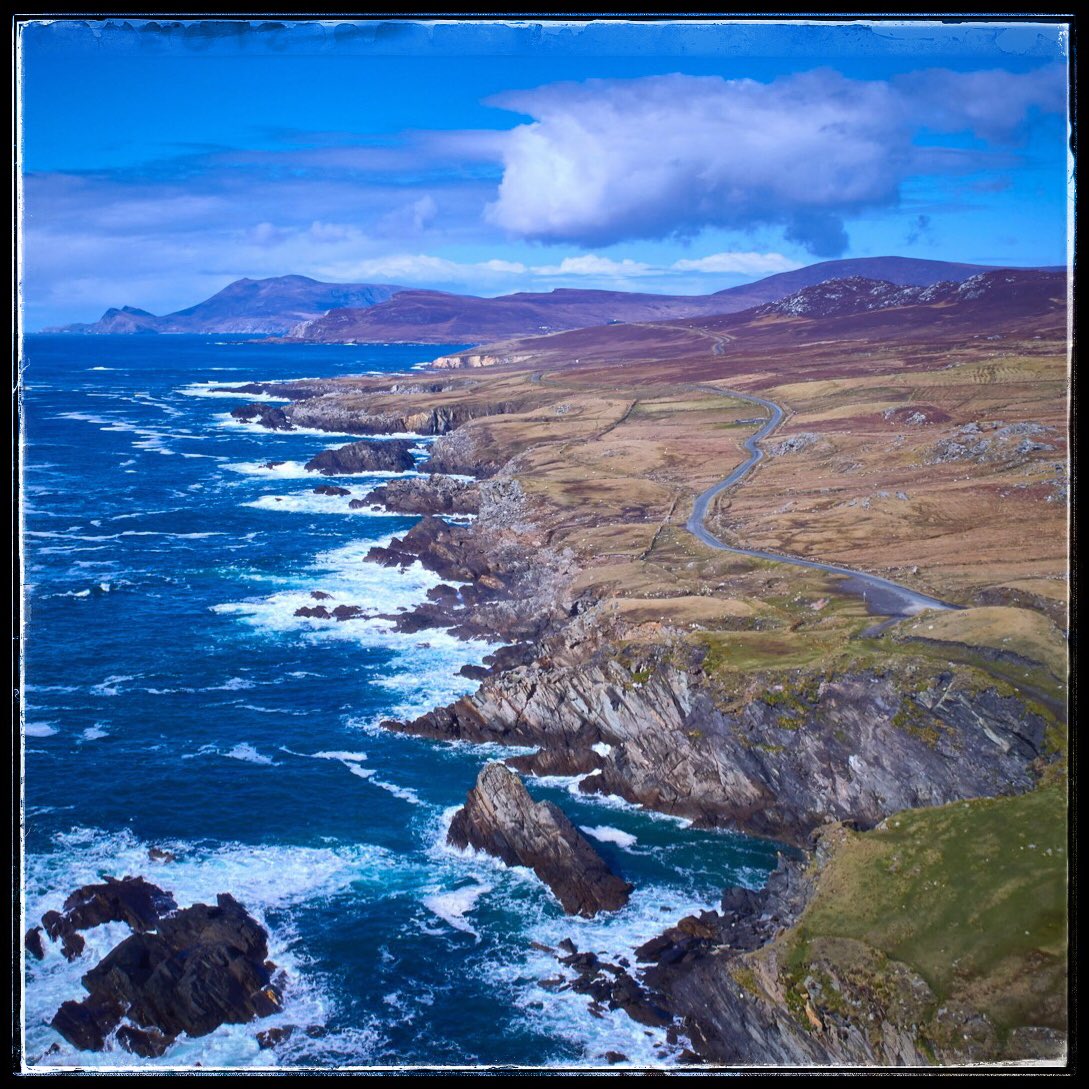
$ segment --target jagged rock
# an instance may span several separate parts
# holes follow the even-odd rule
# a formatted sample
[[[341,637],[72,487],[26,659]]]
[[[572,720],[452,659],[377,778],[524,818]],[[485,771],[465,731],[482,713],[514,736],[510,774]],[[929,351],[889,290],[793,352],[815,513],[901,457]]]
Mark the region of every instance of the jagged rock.
[[[149,860],[165,863],[170,863],[176,861],[176,855],[172,852],[154,846],[148,849],[148,856]]]
[[[27,931],[24,940],[24,946],[26,950],[38,960],[42,960],[45,955],[45,950],[42,935],[42,931],[41,927],[33,927]]]
[[[51,1026],[71,1044],[82,1050],[100,1051],[104,1049],[106,1038],[113,1031],[124,1011],[120,1004],[90,997],[78,1002],[69,999],[61,1005],[51,1021]]]
[[[328,485],[319,485],[312,490],[314,494],[329,496],[341,496],[350,495],[350,489],[338,486]]]
[[[508,766],[520,772],[537,776],[560,775],[565,776],[586,774],[600,768],[603,762],[602,757],[590,748],[579,749],[542,749],[532,754],[509,757],[504,761]]]
[[[294,430],[283,409],[279,407],[261,403],[252,403],[231,409],[231,416],[245,422],[255,422],[264,427],[272,430],[289,431]]]
[[[407,514],[459,514],[478,513],[480,506],[480,493],[478,484],[436,475],[425,478],[412,478],[391,481],[373,490],[361,501],[360,505],[380,504],[389,510]]]
[[[819,441],[819,436],[812,433],[802,433],[783,440],[769,447],[768,452],[775,456],[780,456],[799,452],[813,445]]]
[[[314,590],[316,591],[310,591],[310,597],[315,600],[330,600],[333,596],[327,592]]]
[[[574,952],[569,955],[560,957],[560,963],[577,972],[577,978],[571,985],[571,989],[592,998],[592,1004],[602,1008],[621,1009],[639,1024],[654,1027],[664,1027],[671,1024],[672,1016],[660,1003],[660,996],[647,991],[620,965],[602,961],[593,952]]]
[[[552,890],[567,913],[591,916],[602,910],[616,910],[626,903],[632,887],[617,876],[559,808],[547,802],[534,803],[518,776],[501,763],[490,763],[482,769],[474,789],[470,791],[465,806],[454,815],[448,835],[449,842],[460,848],[471,846],[495,855],[509,865],[529,866]]]
[[[306,463],[305,470],[328,476],[376,471],[407,471],[414,467],[415,461],[410,451],[414,444],[411,440],[390,440],[373,441],[362,440],[334,449],[323,451]]]
[[[261,1049],[266,1050],[273,1048],[284,1042],[292,1036],[296,1026],[288,1025],[261,1031],[257,1033],[256,1038]]]
[[[168,1036],[154,1029],[142,1029],[126,1025],[118,1029],[116,1037],[120,1045],[129,1052],[145,1058],[159,1057],[163,1055],[174,1041],[174,1037]]]
[[[67,961],[73,961],[84,952],[85,944],[85,940],[79,932],[74,930],[68,930],[61,935],[62,945],[62,952]]]
[[[332,611],[332,617],[339,621],[344,621],[356,618],[365,614],[365,610],[362,607],[354,605],[338,605]]]
[[[326,607],[320,606],[303,606],[295,610],[293,615],[297,617],[324,619],[332,619],[332,615]]]
[[[82,954],[86,943],[78,931],[92,928],[110,921],[125,922],[138,933],[152,929],[163,914],[177,908],[172,895],[140,877],[126,877],[121,880],[108,876],[102,884],[84,886],[72,893],[64,903],[64,913],[49,911],[42,916],[42,923],[50,940],[61,941],[63,955],[70,961]]]
[[[156,920],[155,929],[143,929],[124,940],[83,976],[83,983],[90,995],[81,1002],[65,1001],[51,1023],[71,1044],[82,1049],[101,1050],[108,1035],[124,1016],[140,1028],[126,1031],[123,1045],[139,1054],[161,1054],[172,1039],[183,1032],[191,1036],[205,1035],[224,1023],[239,1023],[280,1011],[280,989],[272,974],[276,967],[268,960],[267,933],[229,894],[219,894],[216,906],[197,904]]]

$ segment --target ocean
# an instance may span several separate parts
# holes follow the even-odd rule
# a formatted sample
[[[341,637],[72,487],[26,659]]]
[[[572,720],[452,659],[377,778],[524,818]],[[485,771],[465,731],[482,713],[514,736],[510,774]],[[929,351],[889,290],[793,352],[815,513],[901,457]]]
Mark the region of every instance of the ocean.
[[[48,1025],[60,1002],[84,996],[79,977],[129,932],[122,923],[86,931],[87,951],[70,965],[50,942],[43,962],[27,956],[23,1001],[26,1063],[31,1066],[260,1068],[419,1065],[602,1065],[610,1049],[638,1064],[670,1064],[677,1049],[619,1011],[593,1016],[586,997],[541,986],[561,972],[553,956],[534,948],[570,936],[579,947],[620,957],[693,910],[714,905],[726,885],[761,886],[776,862],[776,844],[736,834],[704,831],[613,799],[579,796],[574,779],[529,779],[531,793],[557,802],[637,891],[622,912],[592,920],[570,919],[532,873],[445,846],[446,826],[485,762],[511,753],[500,747],[436,742],[390,734],[377,725],[385,718],[414,716],[474,689],[457,671],[493,648],[433,631],[399,635],[379,616],[418,602],[439,579],[418,567],[402,572],[363,562],[369,548],[407,530],[416,519],[347,507],[382,480],[376,475],[337,479],[352,496],[319,496],[302,466],[313,454],[351,438],[312,432],[278,433],[232,420],[229,411],[253,397],[210,393],[210,385],[404,370],[456,346],[283,346],[227,336],[27,336],[22,371],[24,422],[24,926],[32,926],[80,884],[137,873],[171,891],[182,907],[229,891],[268,929],[272,959],[288,973],[284,1010],[274,1017],[179,1041],[160,1059],[140,1059],[115,1046],[101,1053],[76,1051]],[[340,623],[294,617],[314,589],[367,608],[373,617]],[[259,1048],[255,1033],[282,1024],[298,1029],[274,1051]],[[173,852],[174,863],[149,861],[151,846]]]

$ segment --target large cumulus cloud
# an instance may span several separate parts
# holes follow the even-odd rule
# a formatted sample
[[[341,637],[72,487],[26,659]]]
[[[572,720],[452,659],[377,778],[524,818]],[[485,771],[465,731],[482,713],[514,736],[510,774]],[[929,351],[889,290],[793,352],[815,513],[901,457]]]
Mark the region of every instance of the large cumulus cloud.
[[[926,147],[920,132],[966,132],[989,142],[1013,140],[1034,110],[1059,111],[1064,107],[1065,82],[1061,70],[1049,68],[1027,73],[928,71],[886,81],[854,81],[828,69],[793,75],[769,83],[682,75],[559,84],[497,96],[492,103],[535,118],[509,132],[502,150],[504,171],[497,198],[487,208],[487,218],[513,235],[542,241],[605,245],[631,239],[693,236],[704,227],[747,228],[764,224],[785,226],[787,237],[819,256],[835,256],[848,246],[843,217],[898,203],[900,182],[919,171],[973,171],[990,164],[987,146],[967,151]]]

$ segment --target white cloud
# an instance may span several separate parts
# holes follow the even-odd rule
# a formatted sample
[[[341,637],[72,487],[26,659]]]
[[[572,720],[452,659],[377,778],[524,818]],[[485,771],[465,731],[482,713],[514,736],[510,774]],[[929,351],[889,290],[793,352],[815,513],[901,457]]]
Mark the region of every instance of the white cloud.
[[[557,265],[532,266],[531,271],[540,276],[584,276],[613,277],[621,279],[640,276],[656,271],[651,265],[629,259],[625,259],[618,261],[592,254],[565,258]]]
[[[888,82],[851,80],[829,69],[796,74],[765,82],[679,75],[559,84],[497,96],[491,103],[535,118],[509,131],[503,149],[504,172],[496,200],[487,206],[486,218],[512,235],[548,242],[598,246],[631,239],[693,236],[707,226],[744,230],[763,223],[786,227],[786,237],[820,256],[837,255],[848,245],[842,218],[869,208],[896,206],[902,180],[922,169],[977,170],[988,161],[987,149],[938,156],[915,142],[921,129],[972,133],[984,140],[1010,140],[1035,109],[1061,111],[1065,84],[1062,71],[1050,68],[1027,73],[923,71]]]
[[[669,268],[679,272],[730,273],[757,276],[763,276],[799,268],[801,263],[776,252],[766,253],[734,251],[713,254],[697,259],[682,259],[674,262]]]

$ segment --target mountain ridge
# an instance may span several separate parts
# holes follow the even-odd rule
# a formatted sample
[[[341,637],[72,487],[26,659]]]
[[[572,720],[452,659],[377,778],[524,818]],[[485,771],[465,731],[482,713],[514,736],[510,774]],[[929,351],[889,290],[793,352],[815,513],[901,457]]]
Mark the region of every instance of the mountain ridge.
[[[195,305],[160,316],[133,306],[108,309],[98,321],[47,328],[44,332],[78,334],[144,334],[219,333],[279,336],[301,342],[358,342],[477,343],[624,322],[660,321],[712,314],[729,314],[773,302],[820,283],[854,276],[883,281],[903,287],[921,287],[944,281],[959,282],[999,267],[889,256],[821,262],[704,295],[674,295],[562,287],[546,292],[521,291],[492,298],[386,284],[324,282],[296,274],[261,279],[241,278]]]

